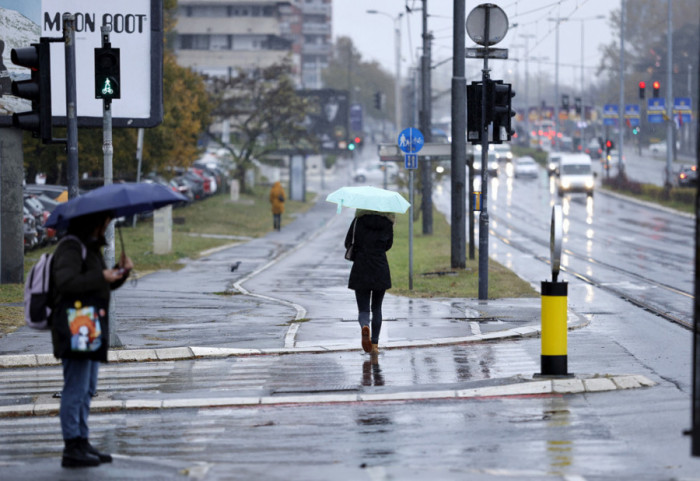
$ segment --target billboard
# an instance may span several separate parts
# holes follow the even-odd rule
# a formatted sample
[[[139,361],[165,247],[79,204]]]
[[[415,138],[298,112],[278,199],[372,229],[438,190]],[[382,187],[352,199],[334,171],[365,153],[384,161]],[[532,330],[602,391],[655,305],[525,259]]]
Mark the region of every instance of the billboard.
[[[25,47],[38,42],[40,37],[63,38],[62,17],[67,11],[75,15],[75,35],[78,126],[102,127],[102,100],[94,98],[94,49],[102,45],[101,26],[111,26],[110,40],[112,47],[121,49],[121,99],[112,102],[113,127],[152,127],[162,122],[163,0],[121,0],[117,2],[99,2],[92,0],[0,0],[0,117],[0,126],[12,126],[11,113],[30,110],[29,102],[10,95],[9,86],[11,81],[22,80],[31,77],[28,69],[14,65],[10,58],[12,49]],[[65,83],[65,43],[51,43],[51,84],[52,110],[55,125],[65,125],[66,100]]]
[[[328,89],[320,89],[318,90],[302,90],[298,94],[307,98],[310,104],[310,110],[304,122],[308,130],[318,138],[322,152],[335,152],[345,149],[348,139],[349,105],[349,96],[347,91]]]

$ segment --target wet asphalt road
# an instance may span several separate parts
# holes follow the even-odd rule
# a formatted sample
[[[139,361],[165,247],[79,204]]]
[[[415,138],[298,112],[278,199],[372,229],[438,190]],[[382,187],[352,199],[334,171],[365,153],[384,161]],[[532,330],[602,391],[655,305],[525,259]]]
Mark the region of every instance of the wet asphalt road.
[[[92,437],[96,444],[119,454],[113,465],[85,471],[64,471],[58,465],[61,443],[56,416],[0,418],[0,464],[4,479],[204,479],[208,480],[279,479],[484,479],[641,480],[700,479],[700,461],[689,457],[689,442],[679,434],[689,424],[690,348],[688,331],[621,300],[612,293],[570,276],[569,304],[591,323],[569,333],[569,371],[580,373],[636,373],[660,383],[652,388],[585,394],[462,399],[333,403],[316,402],[270,406],[128,411],[91,415]],[[352,293],[345,288],[349,264],[342,259],[342,241],[349,218],[335,215],[322,202],[296,229],[215,253],[204,260],[190,263],[176,275],[158,272],[119,292],[119,336],[128,347],[191,345],[278,348],[287,341],[291,321],[302,316],[311,320],[300,324],[293,341],[297,345],[357,337]],[[401,389],[438,390],[519,375],[530,376],[539,369],[539,338],[451,346],[384,350],[375,362],[357,350],[333,352],[106,365],[101,376],[100,396],[130,398],[215,397],[224,393],[281,395],[291,392],[390,392]],[[475,327],[468,318],[490,308],[470,300],[412,303],[389,297],[387,307],[386,339],[431,335],[431,321],[445,331],[438,335],[465,334]],[[16,395],[49,397],[60,385],[60,371],[54,366],[3,371],[3,394],[12,385]],[[492,254],[534,285],[549,275],[547,265],[540,259],[492,237]],[[46,340],[21,333],[0,345],[3,354],[30,349],[47,353]],[[511,204],[527,206],[529,191],[513,190]],[[268,266],[269,257],[286,250],[291,253]],[[243,259],[239,272],[229,273],[229,264]],[[537,230],[530,230],[528,242],[536,245]],[[239,285],[249,293],[230,295]],[[514,230],[515,240],[526,235]],[[572,210],[583,208],[574,200]],[[533,305],[522,304],[523,313]]]

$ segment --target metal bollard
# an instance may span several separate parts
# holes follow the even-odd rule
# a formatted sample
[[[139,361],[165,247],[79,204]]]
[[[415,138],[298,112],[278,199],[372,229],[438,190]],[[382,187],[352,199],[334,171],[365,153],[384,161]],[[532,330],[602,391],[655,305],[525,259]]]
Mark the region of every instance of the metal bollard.
[[[554,376],[573,377],[568,372],[567,341],[567,306],[568,282],[557,282],[560,269],[560,263],[563,239],[563,233],[562,229],[563,219],[561,205],[555,205],[552,210],[550,240],[550,251],[552,274],[552,281],[541,281],[541,372],[534,376]]]
[[[554,282],[542,281],[541,286],[541,375],[568,376],[567,339],[567,305],[568,283],[564,282]]]

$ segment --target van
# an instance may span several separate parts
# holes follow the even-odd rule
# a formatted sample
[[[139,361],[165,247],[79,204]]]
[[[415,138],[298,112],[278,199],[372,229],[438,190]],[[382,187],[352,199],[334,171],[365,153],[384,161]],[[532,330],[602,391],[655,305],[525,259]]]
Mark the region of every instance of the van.
[[[559,197],[566,193],[585,193],[589,196],[593,196],[594,182],[594,176],[592,170],[591,160],[589,156],[585,154],[562,154],[559,159],[558,165],[556,169],[556,184]]]

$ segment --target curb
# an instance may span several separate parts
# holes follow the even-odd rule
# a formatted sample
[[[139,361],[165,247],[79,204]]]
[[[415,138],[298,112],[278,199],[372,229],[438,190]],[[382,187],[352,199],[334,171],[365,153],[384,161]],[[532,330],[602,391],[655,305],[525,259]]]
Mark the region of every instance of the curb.
[[[256,349],[201,347],[196,346],[150,349],[136,349],[114,350],[108,352],[108,362],[150,362],[245,356],[270,355],[307,354],[354,351],[360,350],[354,341],[346,344],[324,345],[324,341],[319,341],[320,346],[290,347],[274,349]],[[387,342],[381,349],[395,349],[445,346],[515,338],[533,337],[539,335],[541,331],[541,325],[532,325],[494,332],[461,337],[443,338],[396,342]],[[51,354],[0,355],[0,369],[31,367],[44,367],[60,365],[60,361]],[[586,327],[591,321],[569,310],[568,330]]]
[[[96,400],[91,403],[91,412],[116,412],[134,410],[159,409],[238,407],[342,403],[381,402],[488,398],[497,397],[577,394],[623,390],[654,386],[657,384],[642,375],[601,375],[595,374],[566,379],[532,379],[519,376],[514,379],[519,382],[509,384],[462,389],[426,391],[405,391],[385,393],[332,394],[232,397],[226,397],[209,399],[197,398],[190,398],[159,400],[155,399],[109,400]],[[57,415],[60,408],[60,402],[26,404],[10,406],[0,406],[0,417]]]

